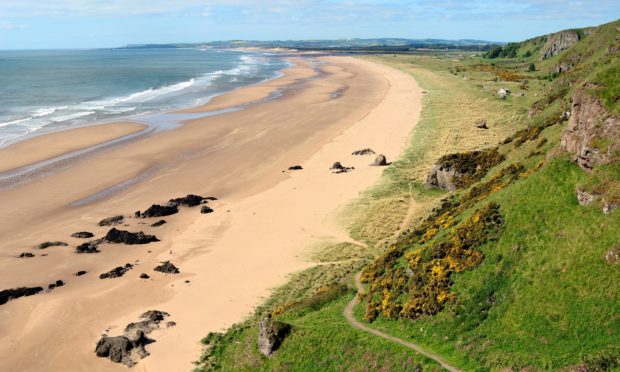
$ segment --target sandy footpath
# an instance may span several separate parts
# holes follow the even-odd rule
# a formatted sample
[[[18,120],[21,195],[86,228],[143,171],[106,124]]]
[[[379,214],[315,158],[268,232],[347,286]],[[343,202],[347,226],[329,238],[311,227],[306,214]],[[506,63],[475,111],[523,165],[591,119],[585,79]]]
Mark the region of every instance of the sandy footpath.
[[[147,309],[167,310],[177,326],[152,333],[156,342],[146,347],[152,355],[139,361],[133,371],[188,371],[201,352],[199,340],[210,331],[220,330],[250,314],[274,286],[281,285],[289,274],[312,264],[304,260],[308,247],[326,239],[347,240],[347,234],[335,222],[335,211],[378,180],[384,168],[369,166],[374,157],[350,155],[353,150],[369,147],[393,160],[397,159],[419,117],[422,94],[412,77],[388,67],[348,57],[328,57],[319,65],[299,57],[283,77],[259,86],[245,88],[217,98],[205,106],[191,110],[209,111],[252,102],[245,110],[192,121],[180,129],[151,136],[111,150],[40,179],[0,193],[0,237],[0,280],[3,288],[43,285],[62,278],[68,285],[49,292],[0,304],[0,370],[40,371],[123,371],[127,368],[94,356],[94,344],[104,330],[115,336]],[[202,216],[196,208],[185,208],[178,214],[165,218],[169,223],[155,229],[141,220],[129,218],[126,229],[156,234],[162,241],[142,246],[102,245],[100,254],[76,255],[72,248],[81,241],[68,237],[75,231],[88,230],[101,237],[108,229],[95,226],[100,219],[117,214],[132,215],[133,211],[189,193],[218,196],[219,201],[209,202],[216,212]],[[125,263],[136,263],[136,267],[121,278],[100,280],[97,275]],[[67,206],[132,180],[140,180],[103,198],[78,207]],[[154,265],[168,259],[180,268],[181,275],[165,275],[153,272]],[[45,257],[31,247],[44,240],[64,240],[71,246],[47,248]],[[332,174],[329,168],[335,160],[356,169],[346,174]],[[25,250],[38,256],[22,260],[14,257]],[[276,100],[261,100],[278,90],[283,96]],[[295,163],[303,166],[304,170],[282,172]],[[78,278],[71,274],[83,269],[89,273]],[[137,279],[142,271],[152,276],[149,280]]]

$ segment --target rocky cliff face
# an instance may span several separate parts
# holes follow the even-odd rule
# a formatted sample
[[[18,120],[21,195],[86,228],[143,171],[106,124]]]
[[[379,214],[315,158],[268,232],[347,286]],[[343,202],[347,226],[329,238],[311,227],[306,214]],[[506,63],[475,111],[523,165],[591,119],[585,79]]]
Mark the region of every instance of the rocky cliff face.
[[[587,94],[584,90],[578,89],[573,94],[572,113],[568,127],[562,135],[561,148],[573,154],[575,160],[583,169],[588,170],[599,164],[607,164],[616,160],[620,151],[620,118],[613,115],[605,108],[597,98]]]
[[[549,36],[547,41],[541,50],[540,60],[545,60],[552,57],[569,48],[576,44],[579,40],[579,34],[575,31],[563,31]]]

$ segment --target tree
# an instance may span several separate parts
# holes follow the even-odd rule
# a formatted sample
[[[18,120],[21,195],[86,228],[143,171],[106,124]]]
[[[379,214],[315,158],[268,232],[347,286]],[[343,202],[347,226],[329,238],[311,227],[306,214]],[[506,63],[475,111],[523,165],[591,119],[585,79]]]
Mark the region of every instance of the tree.
[[[532,72],[536,71],[536,67],[534,63],[530,63],[529,68],[528,66],[528,71],[531,72]]]

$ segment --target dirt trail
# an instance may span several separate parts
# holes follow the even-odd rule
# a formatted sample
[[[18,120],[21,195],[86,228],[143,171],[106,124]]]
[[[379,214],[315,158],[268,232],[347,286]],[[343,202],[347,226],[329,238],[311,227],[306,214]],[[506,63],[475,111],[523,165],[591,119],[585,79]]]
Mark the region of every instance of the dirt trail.
[[[374,335],[397,343],[411,349],[424,356],[437,362],[445,369],[452,372],[456,372],[460,370],[452,366],[439,356],[426,351],[418,345],[390,335],[367,326],[358,321],[353,314],[353,310],[357,302],[357,295],[346,305],[343,314],[349,324],[355,328]],[[359,293],[364,293],[364,288],[360,280],[361,272],[355,275],[355,285]]]

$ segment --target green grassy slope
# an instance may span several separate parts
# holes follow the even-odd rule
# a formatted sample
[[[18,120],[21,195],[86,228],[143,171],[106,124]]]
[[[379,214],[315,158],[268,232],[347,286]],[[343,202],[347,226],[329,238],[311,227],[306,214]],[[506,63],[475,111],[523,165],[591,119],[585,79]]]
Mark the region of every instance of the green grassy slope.
[[[355,309],[357,318],[375,328],[423,346],[465,370],[564,370],[597,371],[620,370],[620,265],[605,261],[605,253],[620,246],[620,210],[604,215],[598,205],[580,206],[574,196],[578,185],[620,191],[620,171],[617,164],[596,167],[592,173],[585,172],[559,150],[560,139],[568,121],[560,115],[570,109],[573,88],[586,89],[601,100],[611,113],[618,113],[620,81],[618,77],[619,21],[589,31],[575,46],[546,61],[538,61],[538,48],[546,41],[539,37],[520,44],[515,58],[487,60],[475,57],[395,56],[372,57],[378,61],[412,74],[428,92],[424,99],[424,110],[404,158],[387,169],[380,183],[344,212],[352,237],[369,245],[367,250],[342,244],[325,248],[325,258],[341,260],[339,264],[318,266],[293,277],[290,283],[276,291],[255,316],[221,336],[211,334],[200,368],[231,370],[437,370],[437,364],[402,347],[349,327],[341,313],[353,292],[347,286],[353,274],[361,269],[369,292]],[[482,179],[452,194],[426,187],[423,183],[433,163],[442,155],[495,147],[506,159],[490,169]],[[266,312],[292,325],[293,332],[271,358],[260,357],[256,349],[257,319]],[[555,67],[564,60],[573,64],[568,72],[555,73]],[[514,92],[503,101],[495,94],[501,86]],[[481,119],[489,121],[489,131],[476,129],[474,124]],[[527,70],[530,62],[536,61],[537,71]],[[366,260],[369,254],[379,255],[373,263]],[[354,252],[350,261],[345,253]]]

